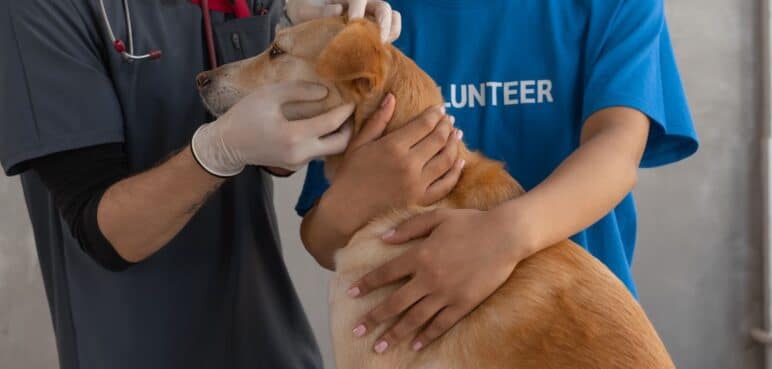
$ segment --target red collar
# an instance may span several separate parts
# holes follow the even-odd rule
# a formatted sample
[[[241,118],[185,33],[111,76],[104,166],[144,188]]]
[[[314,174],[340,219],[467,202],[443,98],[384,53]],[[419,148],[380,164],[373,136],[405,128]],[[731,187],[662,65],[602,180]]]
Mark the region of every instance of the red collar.
[[[209,8],[211,11],[215,11],[227,13],[233,13],[238,18],[244,18],[252,16],[252,15],[246,0],[209,0],[208,3]],[[202,0],[189,0],[193,3],[201,6]]]

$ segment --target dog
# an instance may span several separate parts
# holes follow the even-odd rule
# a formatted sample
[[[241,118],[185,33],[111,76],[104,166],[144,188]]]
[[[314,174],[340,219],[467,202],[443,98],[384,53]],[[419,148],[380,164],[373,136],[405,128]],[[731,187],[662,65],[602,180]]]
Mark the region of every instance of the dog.
[[[395,285],[376,291],[362,298],[352,299],[345,293],[349,286],[370,271],[403,253],[415,242],[399,247],[382,243],[380,235],[412,216],[438,208],[464,208],[487,209],[524,194],[523,188],[505,170],[502,164],[462,147],[458,155],[467,163],[456,187],[446,198],[430,207],[412,207],[385,214],[358,231],[335,256],[336,272],[330,287],[331,326],[337,367],[341,369],[509,369],[580,368],[663,369],[675,367],[664,345],[638,302],[609,269],[574,242],[567,240],[550,247],[521,262],[508,279],[497,291],[436,342],[417,353],[409,348],[409,340],[376,357],[372,350],[375,340],[389,324],[384,325],[365,338],[357,338],[350,332],[358,320],[400,286]],[[353,115],[354,133],[359,131],[387,93],[396,95],[396,110],[386,132],[395,130],[428,108],[444,102],[435,82],[412,61],[393,46],[381,43],[376,25],[368,20],[348,21],[340,16],[306,22],[279,32],[271,48],[256,57],[221,67],[203,74],[211,82],[201,93],[204,102],[213,114],[221,114],[245,95],[261,86],[284,81],[311,81],[327,86],[329,95],[318,102],[286,104],[284,114],[291,120],[311,117],[344,103],[353,102],[357,105]],[[333,178],[342,156],[326,157],[326,176]]]

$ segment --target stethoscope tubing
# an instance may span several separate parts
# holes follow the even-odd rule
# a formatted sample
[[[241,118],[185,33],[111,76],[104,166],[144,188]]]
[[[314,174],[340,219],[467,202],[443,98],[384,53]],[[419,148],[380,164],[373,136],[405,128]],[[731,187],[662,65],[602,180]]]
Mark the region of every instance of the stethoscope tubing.
[[[139,55],[135,54],[134,47],[133,27],[128,0],[122,0],[124,10],[125,20],[127,26],[128,38],[128,51],[126,50],[126,46],[121,39],[117,39],[111,26],[104,2],[104,0],[99,0],[100,9],[103,20],[114,49],[128,61],[151,59],[159,59],[162,54],[161,50],[151,50],[144,54]]]

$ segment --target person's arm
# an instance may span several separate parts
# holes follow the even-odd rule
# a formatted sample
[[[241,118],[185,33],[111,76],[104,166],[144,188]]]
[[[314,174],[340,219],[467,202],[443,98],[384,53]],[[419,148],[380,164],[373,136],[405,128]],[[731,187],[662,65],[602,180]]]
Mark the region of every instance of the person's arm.
[[[434,211],[414,217],[383,236],[385,241],[397,244],[423,237],[427,238],[401,256],[370,273],[351,286],[350,295],[358,297],[403,278],[411,278],[410,282],[393,294],[362,319],[358,332],[367,332],[393,317],[403,317],[376,342],[375,351],[382,352],[421,329],[412,345],[415,350],[420,350],[440,336],[494,292],[509,276],[520,261],[586,228],[613,209],[635,185],[639,166],[647,140],[650,122],[644,114],[628,108],[609,108],[592,115],[584,125],[580,146],[546,180],[524,195],[489,211],[463,209]]]
[[[218,189],[225,179],[208,174],[195,160],[189,147],[186,147],[163,163],[143,173],[121,180],[108,188],[99,202],[97,216],[99,229],[121,257],[127,261],[134,263],[139,262],[154,254],[171,240],[187,223],[212,193]]]
[[[648,118],[636,110],[625,108],[611,108],[599,112],[589,118],[582,131],[580,147],[570,156],[544,181],[520,198],[506,203],[494,211],[494,217],[501,223],[509,223],[513,218],[527,223],[509,231],[524,233],[516,238],[529,246],[521,259],[569,237],[592,225],[609,212],[630,193],[637,182],[638,170],[645,147],[650,127]]]
[[[112,271],[121,271],[151,255],[163,246],[183,227],[211,193],[225,180],[208,174],[194,161],[189,146],[156,167],[138,175],[130,176],[127,157],[122,143],[115,143],[82,148],[53,154],[30,161],[30,167],[41,179],[53,197],[57,208],[83,250],[102,266]]]
[[[380,138],[393,113],[395,102],[393,95],[388,95],[381,107],[368,121],[363,129],[351,142],[329,188],[313,208],[304,217],[301,227],[301,237],[307,249],[323,267],[334,270],[334,252],[344,247],[353,233],[377,216],[383,214],[395,204],[431,204],[445,196],[457,183],[464,163],[457,161],[457,152],[461,134],[459,130],[453,128],[454,118],[445,115],[441,107],[431,108],[413,121],[389,134]]]

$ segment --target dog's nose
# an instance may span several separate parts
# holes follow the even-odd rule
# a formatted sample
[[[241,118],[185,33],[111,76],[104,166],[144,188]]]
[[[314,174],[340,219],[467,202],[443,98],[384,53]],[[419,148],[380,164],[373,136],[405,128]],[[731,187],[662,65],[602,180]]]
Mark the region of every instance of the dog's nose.
[[[203,89],[207,87],[207,86],[211,84],[211,80],[207,74],[205,73],[200,73],[196,78],[196,82],[199,89]]]

